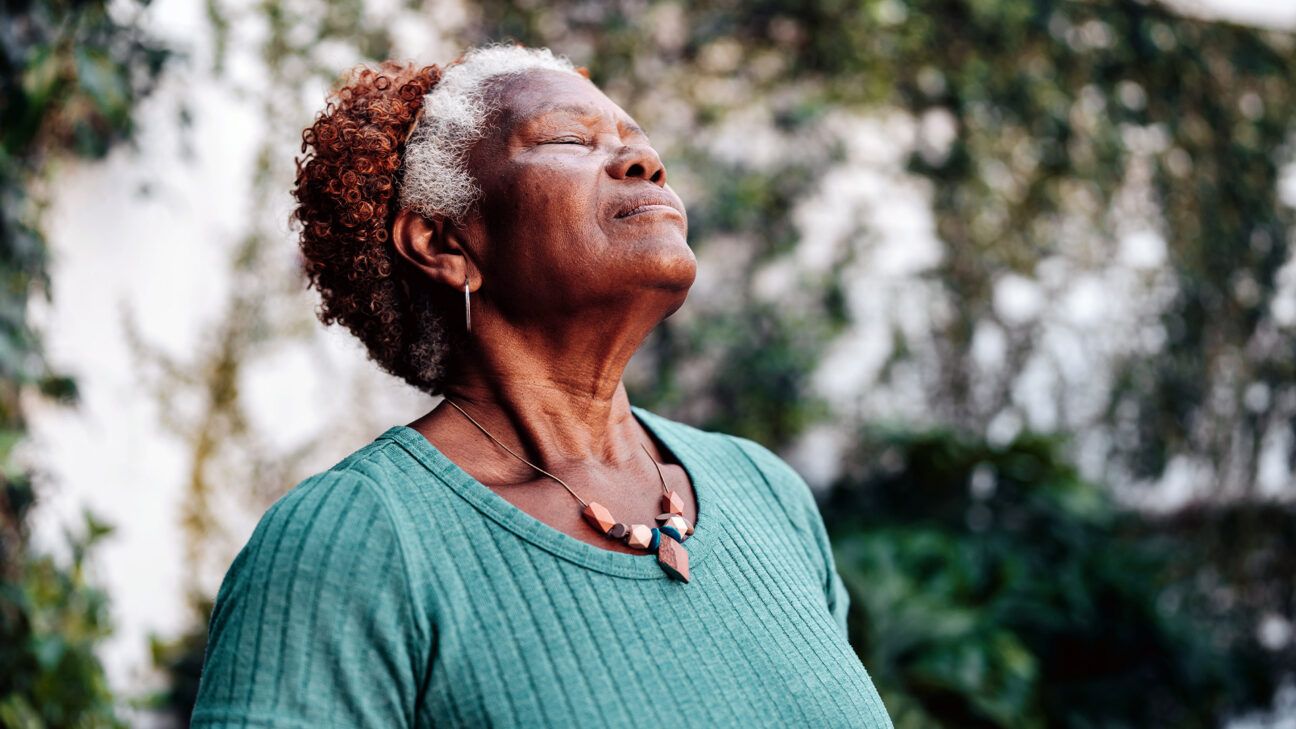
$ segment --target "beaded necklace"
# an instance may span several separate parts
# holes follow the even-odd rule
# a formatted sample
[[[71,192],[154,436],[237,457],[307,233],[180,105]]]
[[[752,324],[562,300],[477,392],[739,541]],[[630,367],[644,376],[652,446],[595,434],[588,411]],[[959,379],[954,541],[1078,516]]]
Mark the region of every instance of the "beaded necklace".
[[[586,502],[562,480],[523,458],[496,438],[457,404],[448,398],[443,398],[457,409],[484,433],[513,456],[545,475],[559,482],[583,507],[582,516],[601,534],[623,542],[631,547],[656,553],[658,564],[668,576],[687,583],[689,579],[688,553],[681,543],[694,532],[694,527],[683,515],[683,501],[677,492],[667,488],[660,466],[641,442],[641,447],[652,461],[658,473],[663,491],[662,504],[663,513],[658,514],[656,518],[661,524],[657,528],[643,524],[626,524],[616,520],[607,508],[596,502]]]

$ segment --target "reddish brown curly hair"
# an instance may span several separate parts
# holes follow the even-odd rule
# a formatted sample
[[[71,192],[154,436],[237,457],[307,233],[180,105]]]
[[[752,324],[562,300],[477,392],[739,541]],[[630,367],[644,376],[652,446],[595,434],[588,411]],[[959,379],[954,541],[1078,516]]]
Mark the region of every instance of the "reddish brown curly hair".
[[[376,68],[361,65],[347,74],[310,127],[304,130],[293,195],[298,204],[292,216],[300,225],[300,250],[309,286],[318,290],[322,300],[316,314],[323,324],[341,323],[363,342],[371,359],[385,370],[429,394],[439,394],[442,375],[439,364],[430,371],[428,354],[444,344],[428,339],[446,335],[429,300],[426,283],[418,284],[408,265],[389,244],[391,226],[398,209],[398,188],[405,141],[423,104],[424,97],[439,81],[443,72],[436,65],[422,66],[385,61]]]

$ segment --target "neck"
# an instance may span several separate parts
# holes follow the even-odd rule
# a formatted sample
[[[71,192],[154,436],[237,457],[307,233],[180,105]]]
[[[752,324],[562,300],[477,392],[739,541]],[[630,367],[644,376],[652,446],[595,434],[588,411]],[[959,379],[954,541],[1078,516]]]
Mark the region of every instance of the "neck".
[[[634,419],[622,379],[623,371],[647,332],[632,332],[617,336],[589,336],[590,329],[580,336],[569,328],[567,336],[553,331],[529,332],[513,328],[501,331],[500,320],[493,320],[489,336],[478,336],[452,365],[450,383],[444,392],[494,437],[521,456],[547,470],[575,463],[615,466],[643,458],[641,429]],[[445,411],[483,439],[487,437],[450,406],[442,404],[434,413]]]

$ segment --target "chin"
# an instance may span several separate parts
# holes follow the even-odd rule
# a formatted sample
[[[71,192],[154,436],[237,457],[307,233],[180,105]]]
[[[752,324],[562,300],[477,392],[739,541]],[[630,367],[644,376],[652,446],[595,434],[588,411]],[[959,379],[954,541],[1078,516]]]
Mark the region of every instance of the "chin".
[[[658,240],[653,247],[653,259],[651,266],[655,287],[670,290],[687,291],[696,279],[697,269],[697,260],[692,250],[682,237],[673,238],[666,240]]]

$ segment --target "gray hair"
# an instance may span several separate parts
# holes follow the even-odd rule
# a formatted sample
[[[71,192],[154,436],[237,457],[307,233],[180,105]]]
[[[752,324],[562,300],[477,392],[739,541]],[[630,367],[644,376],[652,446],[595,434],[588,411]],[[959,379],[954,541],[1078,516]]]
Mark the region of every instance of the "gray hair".
[[[472,144],[484,136],[489,115],[494,109],[485,99],[486,81],[535,69],[547,69],[578,74],[570,60],[555,55],[547,48],[528,48],[515,45],[495,44],[472,49],[458,62],[446,68],[441,79],[424,98],[421,114],[414,126],[406,145],[400,196],[400,207],[412,209],[426,216],[441,215],[457,221],[469,212],[478,199],[480,190],[466,167],[466,155]]]
[[[467,168],[465,159],[473,143],[484,137],[488,118],[495,108],[486,99],[487,82],[534,69],[546,69],[579,74],[571,62],[545,48],[528,48],[516,45],[496,44],[473,48],[457,62],[445,68],[439,82],[425,95],[422,109],[408,137],[402,166],[399,205],[428,217],[439,215],[460,222],[479,200],[480,188]],[[440,392],[450,345],[444,313],[437,309],[428,286],[412,286],[409,290],[416,332],[408,347],[408,363],[425,390],[434,395]]]

